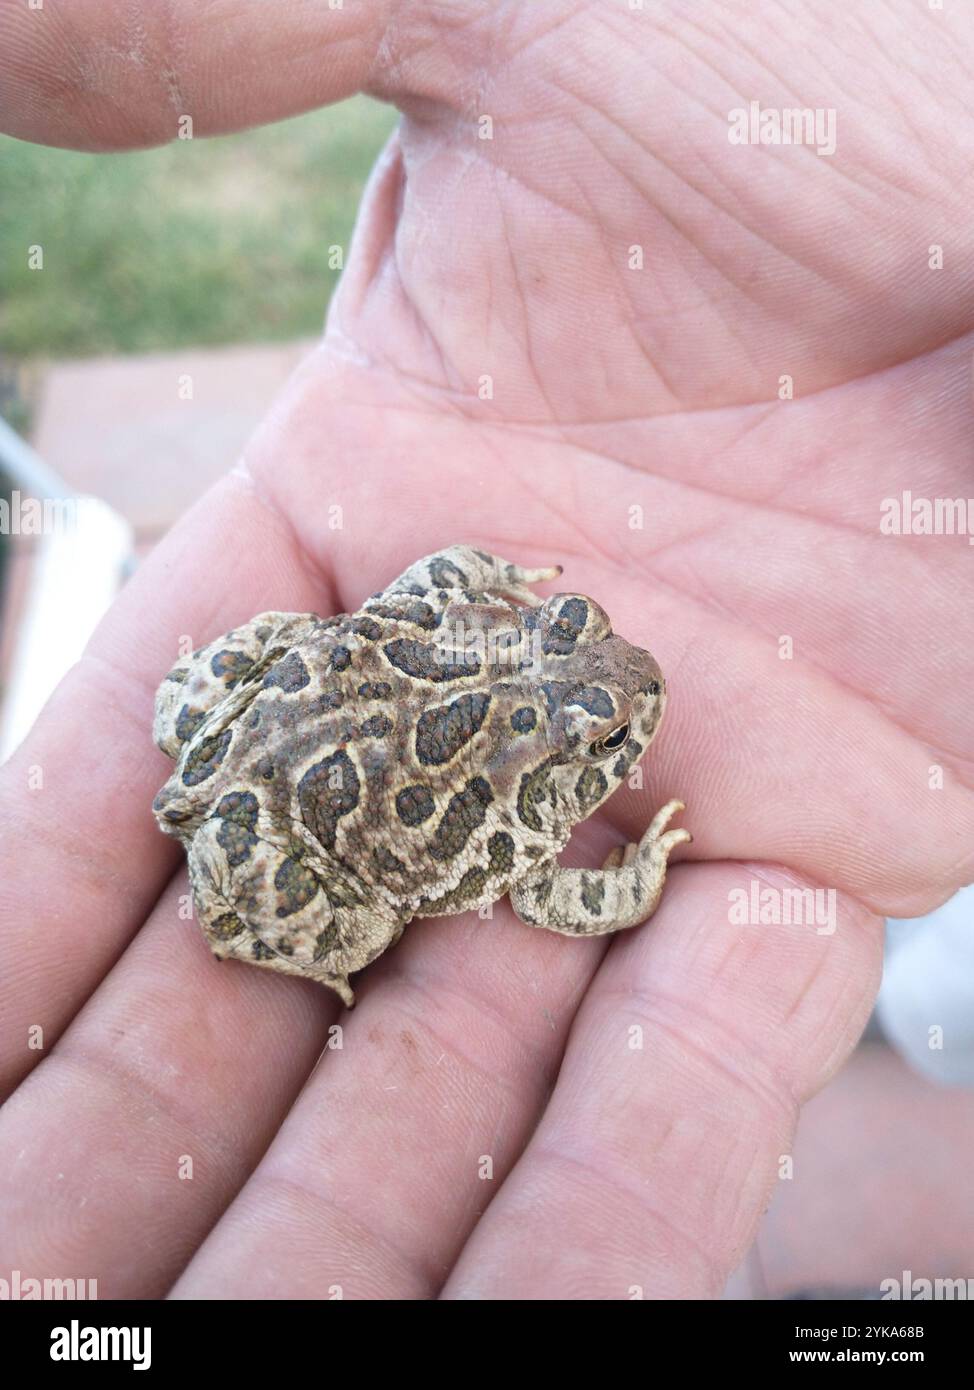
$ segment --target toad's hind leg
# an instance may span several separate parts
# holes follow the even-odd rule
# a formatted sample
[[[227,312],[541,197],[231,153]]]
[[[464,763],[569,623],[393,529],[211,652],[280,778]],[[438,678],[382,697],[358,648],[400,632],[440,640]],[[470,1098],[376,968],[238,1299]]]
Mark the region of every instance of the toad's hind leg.
[[[187,855],[197,917],[205,938],[216,956],[243,960],[286,974],[303,976],[329,986],[351,1008],[355,1001],[348,977],[381,954],[400,937],[404,924],[387,903],[375,900],[364,885],[342,869],[291,840],[285,845],[276,840],[272,828],[256,815],[245,797],[228,797],[194,834]]]
[[[528,586],[557,578],[561,573],[561,565],[538,568],[525,568],[468,545],[458,544],[427,556],[412,565],[383,592],[388,594],[422,590],[424,596],[432,591],[460,589],[501,595],[535,607],[542,601]]]
[[[273,662],[284,655],[315,620],[311,615],[265,612],[218,638],[177,663],[163,680],[156,694],[153,734],[157,746],[172,758],[178,758],[184,745],[197,730],[209,711],[235,689],[260,677]]]

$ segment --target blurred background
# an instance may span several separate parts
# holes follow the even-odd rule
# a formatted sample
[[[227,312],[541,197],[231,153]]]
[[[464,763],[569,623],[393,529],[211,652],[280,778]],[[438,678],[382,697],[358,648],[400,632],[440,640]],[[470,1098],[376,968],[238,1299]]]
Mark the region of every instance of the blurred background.
[[[96,156],[0,141],[0,759],[15,747],[134,565],[192,502],[231,464],[291,370],[318,332],[338,273],[330,247],[347,252],[363,181],[396,120],[396,113],[364,98],[257,131],[137,153]],[[741,1298],[880,1297],[882,1280],[961,1278],[974,1298],[974,892],[967,890],[941,911],[912,924],[889,924],[886,974],[878,1011],[852,1061],[802,1113],[791,1177],[781,1181],[756,1243],[728,1287],[727,1296]]]
[[[0,424],[0,486],[10,513],[0,527],[0,758],[17,745],[57,681],[77,655],[126,573],[212,481],[230,467],[275,394],[321,327],[368,172],[398,118],[395,110],[363,97],[270,127],[212,140],[177,140],[165,148],[98,156],[32,145],[0,136],[0,418],[31,446],[32,452]],[[65,498],[66,506],[49,506],[39,534],[32,533],[37,499]],[[101,505],[74,506],[75,496],[98,498]]]

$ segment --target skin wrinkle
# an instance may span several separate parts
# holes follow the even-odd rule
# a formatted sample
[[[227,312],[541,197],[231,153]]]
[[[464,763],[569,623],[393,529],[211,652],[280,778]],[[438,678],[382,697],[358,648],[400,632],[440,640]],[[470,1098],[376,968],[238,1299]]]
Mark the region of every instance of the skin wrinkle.
[[[598,1003],[612,1003],[613,998],[625,1006],[628,1015],[638,1014],[634,1022],[646,1024],[646,1032],[658,1032],[673,1041],[677,1046],[731,1082],[755,1101],[758,1109],[776,1115],[782,1113],[790,1115],[790,1124],[797,1123],[798,1110],[805,1097],[799,1097],[782,1072],[766,1057],[754,1051],[754,1036],[744,1039],[722,1024],[707,1010],[663,994],[654,986],[637,984],[630,987],[599,985]],[[739,1067],[731,1065],[725,1052],[694,1035],[691,1029],[698,1024],[704,1036],[710,1030],[714,1036],[710,1042],[731,1038],[736,1049],[750,1061],[757,1059],[766,1075],[760,1078]]]
[[[690,179],[685,168],[680,168],[664,158],[660,152],[645,145],[630,131],[607,112],[601,111],[589,104],[586,109],[602,116],[609,125],[634,143],[640,152],[659,164],[676,180],[678,185],[697,196],[701,202],[725,215],[728,219],[760,244],[774,251],[799,269],[815,277],[833,291],[839,286],[818,269],[806,263],[769,240],[759,231],[747,223],[730,208],[716,203],[712,194]],[[652,213],[665,219],[687,246],[709,264],[721,278],[747,297],[752,297],[746,284],[732,278],[733,257],[723,267],[708,255],[701,242],[688,227],[681,227],[658,200],[652,207]],[[587,130],[586,135],[601,154],[601,150]],[[573,95],[562,88],[567,96]],[[553,81],[558,86],[556,77]]]
[[[340,1226],[347,1229],[349,1235],[356,1235],[355,1245],[358,1250],[362,1243],[358,1236],[362,1232],[374,1247],[392,1256],[405,1272],[411,1284],[425,1290],[425,1294],[415,1293],[410,1297],[433,1297],[438,1276],[431,1260],[425,1260],[405,1249],[387,1233],[381,1233],[361,1214],[353,1211],[339,1200],[335,1192],[319,1188],[304,1180],[304,1174],[309,1170],[299,1168],[293,1172],[275,1168],[273,1162],[259,1168],[250,1185],[237,1198],[244,1206],[251,1204],[259,1210],[264,1206],[260,1189],[277,1189],[285,1195],[296,1194],[306,1200],[325,1215],[332,1214]],[[188,1276],[192,1288],[193,1274],[190,1260],[170,1294],[170,1298],[199,1297],[198,1293],[180,1291],[179,1283]]]
[[[726,402],[713,406],[682,405],[677,409],[644,415],[624,415],[573,420],[526,419],[509,416],[502,420],[485,420],[465,413],[462,418],[467,422],[500,429],[530,430],[540,432],[556,429],[558,440],[577,450],[585,447],[573,443],[567,433],[572,430],[602,427],[606,425],[653,423],[671,420],[713,416],[762,406],[777,409],[780,403],[761,397]],[[925,358],[933,356],[967,340],[974,342],[974,329],[950,334],[941,340],[905,357],[890,361],[861,373],[803,391],[796,404],[806,404],[847,387],[880,379],[888,373],[922,363]],[[471,394],[447,387],[385,362],[378,361],[369,364],[407,384],[413,384],[436,393],[437,399],[455,406],[472,405]],[[644,474],[651,471],[636,462],[608,454],[602,455],[630,470]],[[708,489],[715,496],[731,496]],[[326,338],[321,347],[328,348],[330,344]]]
[[[887,362],[878,368],[873,368],[862,375],[867,379],[904,363],[916,361],[918,356],[927,356],[970,334],[966,333],[953,333],[946,338],[942,338],[932,343],[927,344],[920,352],[914,351],[909,357]],[[444,376],[448,377],[451,373],[446,365],[445,349],[438,337],[433,334],[431,329],[424,317],[420,315],[420,321],[429,341],[435,348],[443,365]],[[823,386],[814,388],[808,392],[803,392],[802,399],[807,400],[838,385],[844,385],[861,378],[847,376],[840,381],[829,383]],[[667,382],[660,366],[649,358],[655,372],[664,383],[673,399],[678,399],[678,393],[673,385]],[[409,293],[406,280],[400,275],[400,283],[414,311],[419,315],[418,307],[414,296]],[[539,392],[548,404],[549,414],[554,415],[550,403],[538,376],[536,369],[533,369]],[[721,270],[715,262],[710,262],[715,271],[726,279],[726,272]],[[509,170],[505,170],[508,176],[518,182],[523,182]],[[705,407],[706,412],[716,409],[726,409],[726,405],[715,407]],[[517,268],[512,259],[512,270],[517,281]],[[745,287],[735,283],[735,287],[747,294]],[[526,305],[522,289],[521,294],[522,303],[526,314]],[[544,199],[545,194],[536,189],[531,189]],[[503,218],[503,201],[499,199],[499,204]],[[701,411],[684,411],[680,413],[704,413]],[[661,208],[656,208],[657,213],[665,216]],[[695,248],[703,255],[702,247]],[[453,375],[459,377],[455,369]],[[686,233],[680,232],[681,237]],[[745,402],[737,402],[738,405]],[[773,247],[778,251],[780,248]],[[800,261],[795,263],[801,265]],[[655,416],[649,418],[660,418]],[[772,244],[764,242],[768,245]]]
[[[421,972],[406,965],[394,964],[381,977],[381,991],[398,984],[406,984],[427,1006],[434,1006],[424,1014],[420,1008],[407,1009],[404,1003],[401,1007],[406,1019],[420,1032],[426,1031],[441,1050],[463,1068],[475,1074],[489,1084],[496,1084],[509,1094],[514,1094],[517,1076],[539,1076],[546,1085],[552,1083],[558,1069],[545,1062],[543,1052],[502,1008],[486,997],[475,982],[465,983],[463,988],[440,980],[434,986],[422,978]],[[471,1014],[473,1022],[486,1016],[501,1025],[501,1033],[507,1040],[514,1036],[521,1056],[513,1060],[512,1075],[500,1077],[492,1068],[496,1058],[478,1062],[460,1042],[470,1035],[466,1032],[455,1042],[450,1042],[431,1022],[435,1009],[444,999],[451,999]],[[401,1004],[397,996],[392,1002],[397,1008]]]
[[[151,1079],[148,1069],[138,1069],[117,1060],[107,1050],[98,1051],[90,1044],[81,1049],[74,1046],[66,1036],[59,1039],[45,1060],[58,1063],[79,1075],[79,1086],[83,1093],[93,1075],[107,1082],[117,1091],[136,1102],[146,1121],[146,1129],[150,1131],[158,1119],[163,1118],[178,1131],[186,1133],[197,1147],[192,1152],[205,1154],[207,1163],[218,1160],[227,1175],[235,1174],[239,1181],[242,1177],[238,1145],[216,1127],[200,1124],[201,1116],[191,1119],[178,1103],[179,1089],[169,1093]],[[36,1069],[23,1085],[27,1088],[42,1076]],[[56,1068],[44,1070],[43,1080],[51,1080]],[[122,1113],[129,1114],[129,1107],[123,1105]]]
[[[661,362],[655,360],[639,334],[636,325],[638,316],[635,311],[636,306],[630,297],[628,289],[624,289],[622,297],[632,312],[625,323],[633,346],[650,368],[657,380],[674,400],[678,399],[678,392],[667,376]],[[595,210],[587,193],[578,179],[574,178],[575,187],[587,205],[605,254],[606,265],[614,266],[619,289],[623,289],[625,277],[606,232],[598,223],[595,217]],[[576,118],[572,119],[573,128],[595,144]]]
[[[588,1159],[582,1149],[568,1153],[550,1140],[536,1140],[531,1145],[532,1157],[539,1162],[542,1174],[546,1162],[583,1173],[595,1187],[611,1188],[633,1200],[655,1225],[680,1242],[697,1256],[705,1272],[705,1288],[711,1292],[702,1296],[717,1297],[727,1279],[721,1265],[710,1250],[649,1201],[645,1190],[640,1184],[626,1180],[626,1175],[618,1169],[607,1172],[607,1155],[601,1154],[594,1160]],[[658,1251],[663,1243],[651,1238],[646,1244],[651,1251]]]
[[[518,266],[518,261],[512,245],[507,221],[504,198],[497,190],[496,204],[500,213],[500,227],[507,253],[514,286],[516,290],[520,308],[524,338],[525,363],[535,383],[537,389],[548,410],[553,419],[556,413],[538,370],[535,358],[532,337],[532,324]],[[493,182],[496,190],[496,174]]]

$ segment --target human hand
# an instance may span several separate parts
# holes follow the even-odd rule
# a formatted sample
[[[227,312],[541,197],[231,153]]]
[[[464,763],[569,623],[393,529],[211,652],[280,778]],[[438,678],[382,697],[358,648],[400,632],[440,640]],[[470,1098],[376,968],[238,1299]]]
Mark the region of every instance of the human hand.
[[[973,586],[964,538],[879,535],[883,497],[964,495],[971,419],[968,126],[943,146],[943,109],[964,102],[974,39],[969,22],[908,4],[852,5],[837,45],[831,5],[712,4],[701,17],[668,5],[452,3],[297,5],[280,14],[241,0],[214,33],[187,0],[144,15],[144,33],[123,44],[125,5],[78,0],[69,16],[0,9],[0,110],[21,137],[110,149],[171,138],[182,110],[200,135],[272,119],[366,88],[399,103],[407,117],[375,173],[326,337],[292,382],[238,467],[177,526],[136,575],[2,777],[0,911],[2,1265],[40,1274],[86,1271],[105,1296],[254,1296],[609,1298],[716,1295],[749,1244],[791,1141],[797,1106],[843,1063],[868,1016],[881,959],[880,915],[924,912],[972,877],[968,653],[959,637]],[[572,862],[598,864],[613,839],[635,838],[667,796],[685,798],[694,862],[675,866],[653,923],[610,940],[571,941],[524,927],[499,903],[493,920],[415,921],[395,949],[353,982],[361,1002],[350,1017],[319,986],[214,962],[180,907],[185,872],[149,811],[168,764],[150,748],[151,697],[185,633],[198,645],[264,608],[330,612],[354,606],[419,556],[461,539],[527,564],[564,563],[566,586],[597,598],[622,634],[659,657],[671,698],[644,780],[576,834]],[[760,94],[763,104],[837,108],[837,153],[729,145],[726,113]],[[732,924],[728,896],[752,882],[836,889],[837,931]],[[945,271],[927,269],[928,246],[948,241]],[[41,1024],[46,1050],[28,1049],[28,1028]],[[343,1049],[321,1051],[341,1016]],[[795,400],[777,400],[781,376],[793,377]]]

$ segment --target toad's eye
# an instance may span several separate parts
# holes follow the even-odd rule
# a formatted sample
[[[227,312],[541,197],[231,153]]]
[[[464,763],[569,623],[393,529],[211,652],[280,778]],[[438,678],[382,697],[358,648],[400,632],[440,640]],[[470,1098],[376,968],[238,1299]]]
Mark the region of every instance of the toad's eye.
[[[603,738],[593,743],[590,748],[590,752],[597,757],[619,750],[627,742],[630,732],[630,726],[628,722],[621,725]]]

